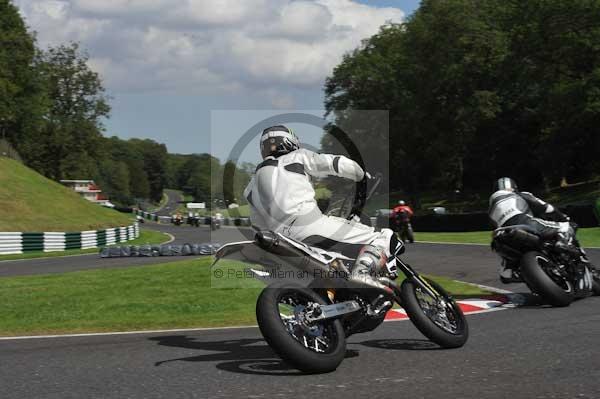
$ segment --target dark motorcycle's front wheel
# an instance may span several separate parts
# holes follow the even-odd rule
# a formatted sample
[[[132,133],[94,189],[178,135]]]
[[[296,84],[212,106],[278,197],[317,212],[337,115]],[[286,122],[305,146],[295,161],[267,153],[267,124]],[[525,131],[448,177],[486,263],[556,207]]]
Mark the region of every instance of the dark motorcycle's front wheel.
[[[324,298],[313,291],[296,284],[284,283],[274,283],[263,290],[258,299],[256,309],[257,321],[261,332],[266,341],[275,352],[285,361],[292,366],[306,373],[324,373],[334,371],[344,359],[346,351],[346,343],[344,330],[340,320],[312,323],[307,322],[305,315],[312,304],[327,304]]]
[[[461,347],[466,343],[469,334],[467,321],[462,311],[456,302],[446,293],[444,289],[432,280],[424,279],[431,286],[433,294],[424,289],[417,283],[406,279],[401,286],[402,305],[413,323],[423,335],[444,348],[454,348]]]
[[[591,268],[587,268],[592,275],[592,292],[594,296],[600,296],[600,273],[597,269],[592,266]]]
[[[600,296],[600,278],[598,278],[594,277],[592,284],[592,291],[594,296]]]
[[[548,257],[542,253],[531,251],[522,256],[521,263],[521,274],[527,285],[533,292],[539,295],[552,306],[561,307],[569,306],[574,299],[574,290],[572,284],[561,272],[558,266]]]

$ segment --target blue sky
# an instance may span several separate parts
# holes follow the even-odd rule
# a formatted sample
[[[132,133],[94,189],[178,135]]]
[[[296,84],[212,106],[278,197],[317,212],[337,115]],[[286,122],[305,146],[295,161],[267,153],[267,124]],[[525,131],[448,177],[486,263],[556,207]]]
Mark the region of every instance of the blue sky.
[[[222,159],[226,156],[228,143],[233,143],[252,123],[251,114],[257,118],[291,110],[311,110],[316,113],[323,108],[323,83],[343,54],[359,45],[361,39],[370,36],[386,21],[400,22],[419,6],[417,0],[213,0],[114,0],[107,2],[92,0],[14,0],[31,29],[35,30],[41,47],[72,41],[79,41],[90,55],[90,64],[104,79],[112,106],[111,118],[105,122],[107,136],[150,138],[166,144],[171,152],[186,153],[211,152]],[[228,112],[229,122],[211,128],[211,110],[262,110],[253,114]],[[319,133],[316,128],[297,126],[296,130],[308,144],[318,145]],[[244,160],[256,161],[257,153],[248,150]]]

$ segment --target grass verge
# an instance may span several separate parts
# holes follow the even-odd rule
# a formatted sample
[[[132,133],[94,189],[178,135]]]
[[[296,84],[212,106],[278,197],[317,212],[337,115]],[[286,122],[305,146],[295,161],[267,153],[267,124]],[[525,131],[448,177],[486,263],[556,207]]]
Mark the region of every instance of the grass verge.
[[[255,301],[263,285],[255,280],[236,277],[235,273],[243,270],[243,265],[233,262],[223,262],[218,270],[234,271],[233,277],[238,282],[219,289],[210,286],[216,269],[211,269],[212,258],[201,258],[168,264],[120,269],[95,270],[61,274],[4,278],[0,278],[0,335],[4,336],[114,331],[228,326],[255,324]],[[488,293],[474,286],[442,278],[434,278],[455,295],[483,295]]]
[[[415,238],[417,242],[422,241],[447,243],[484,244],[491,244],[491,231],[481,231],[479,232],[453,233],[439,233],[415,232]],[[598,228],[583,228],[579,230],[577,235],[583,247],[600,247],[600,227]]]
[[[91,248],[89,249],[75,249],[56,252],[42,252],[44,251],[27,252],[22,254],[6,255],[0,256],[0,261],[26,259],[70,256],[94,253],[98,253],[99,248]],[[122,243],[122,245],[160,244],[169,240],[170,236],[164,233],[152,230],[148,230],[142,229],[140,232],[140,237],[134,240]]]
[[[225,210],[221,210],[217,211],[220,212],[224,217],[237,218],[245,217],[249,217],[250,213],[249,205],[242,205],[237,208],[234,208]],[[215,213],[217,212],[216,210]]]

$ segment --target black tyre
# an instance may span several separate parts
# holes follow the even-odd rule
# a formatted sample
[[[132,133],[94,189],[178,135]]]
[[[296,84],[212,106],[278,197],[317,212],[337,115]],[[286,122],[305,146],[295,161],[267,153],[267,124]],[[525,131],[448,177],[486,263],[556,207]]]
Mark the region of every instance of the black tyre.
[[[414,243],[414,232],[411,226],[409,225],[407,229],[407,236],[410,243]]]
[[[600,296],[600,276],[598,271],[592,271],[592,279],[593,277],[592,284],[592,290],[594,295],[596,296]]]
[[[462,311],[458,305],[444,290],[441,286],[431,280],[427,279],[427,281],[437,292],[440,296],[434,298],[414,282],[407,280],[401,284],[401,295],[404,308],[410,319],[420,332],[433,342],[445,348],[454,348],[461,347],[466,343],[469,334],[467,321]]]
[[[275,352],[285,361],[292,366],[305,373],[327,373],[335,370],[345,357],[346,345],[344,330],[339,320],[329,321],[314,325],[308,325],[303,322],[302,312],[310,303],[327,304],[325,300],[316,293],[299,285],[287,283],[275,283],[265,288],[260,295],[257,302],[256,311],[257,321],[261,332],[266,341]]]
[[[547,256],[537,252],[532,251],[525,254],[521,260],[521,274],[528,287],[535,293],[541,296],[543,300],[552,305],[552,306],[561,307],[569,306],[574,299],[574,291],[571,283],[557,272],[553,272],[555,265]]]

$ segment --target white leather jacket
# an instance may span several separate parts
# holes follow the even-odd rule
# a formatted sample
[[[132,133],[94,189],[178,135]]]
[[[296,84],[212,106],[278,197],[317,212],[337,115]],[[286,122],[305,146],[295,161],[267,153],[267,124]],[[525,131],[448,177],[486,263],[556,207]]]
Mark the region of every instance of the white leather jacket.
[[[317,206],[314,189],[311,183],[311,178],[320,178],[328,176],[337,176],[350,179],[356,182],[361,181],[365,174],[363,170],[355,161],[343,156],[317,153],[304,149],[300,149],[277,158],[271,157],[266,158],[257,168],[255,174],[243,193],[250,205],[250,216],[252,223],[256,228],[277,231],[288,223],[291,217],[320,213]]]

